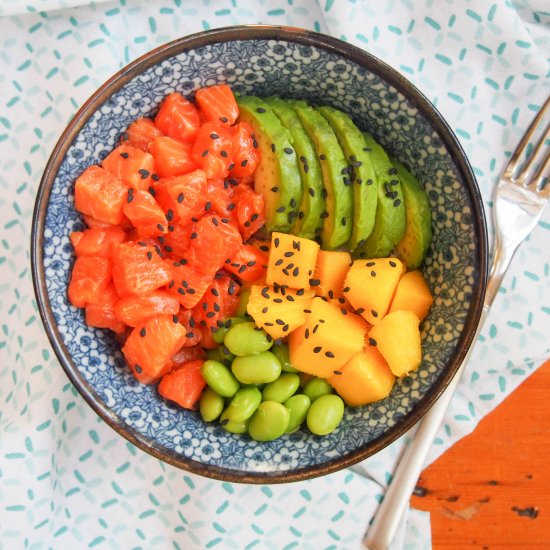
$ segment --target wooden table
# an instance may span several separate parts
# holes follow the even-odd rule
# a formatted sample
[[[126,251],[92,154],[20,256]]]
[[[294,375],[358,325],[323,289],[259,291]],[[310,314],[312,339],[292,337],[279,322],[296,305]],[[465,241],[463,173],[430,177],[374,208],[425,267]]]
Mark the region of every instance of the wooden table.
[[[550,548],[550,360],[526,380],[499,406],[481,421],[474,432],[457,443],[422,473],[415,495],[411,500],[412,507],[431,512],[432,539],[433,549],[462,549],[466,548],[503,549]]]

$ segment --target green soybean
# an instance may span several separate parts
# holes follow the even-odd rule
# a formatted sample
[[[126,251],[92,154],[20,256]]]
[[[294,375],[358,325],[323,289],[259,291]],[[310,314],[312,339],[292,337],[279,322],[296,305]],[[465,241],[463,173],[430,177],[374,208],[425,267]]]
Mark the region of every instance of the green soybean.
[[[250,420],[248,426],[248,432],[251,437],[258,441],[271,441],[283,435],[288,426],[290,418],[290,412],[283,404],[273,401],[263,401],[260,405]]]
[[[207,350],[207,358],[213,360],[220,362],[229,367],[231,366],[232,359],[235,357],[225,346],[221,345],[216,348]]]
[[[319,397],[323,395],[329,394],[333,391],[332,387],[325,379],[314,377],[306,383],[303,389],[303,393],[309,397],[312,403]]]
[[[223,397],[231,397],[239,390],[240,386],[238,381],[227,366],[218,361],[212,360],[206,360],[201,367],[201,373],[210,388]]]
[[[265,386],[262,392],[262,401],[275,401],[282,403],[291,397],[296,391],[298,389],[300,380],[298,374],[288,373],[282,373],[277,379]]]
[[[344,402],[338,395],[332,394],[324,394],[313,401],[307,413],[306,421],[309,429],[314,435],[326,435],[332,432],[340,423],[343,417],[344,411]]]
[[[231,327],[241,323],[246,322],[246,319],[239,317],[229,317],[223,321],[223,325],[216,330],[213,334],[213,338],[216,343],[221,344],[223,343],[225,335]]]
[[[270,349],[273,343],[273,339],[262,329],[258,328],[253,322],[244,322],[231,327],[225,336],[224,340],[224,344],[230,352],[237,356],[243,356],[259,354]]]
[[[258,388],[254,387],[248,387],[246,388],[241,388],[233,397],[225,410],[225,417],[231,422],[239,423],[248,420],[255,412],[262,400],[262,394]]]
[[[223,412],[220,418],[220,425],[227,431],[236,434],[242,434],[248,432],[248,424],[249,424],[248,420],[240,422],[235,422],[230,420],[227,416],[227,409],[223,411]]]
[[[240,290],[239,297],[239,303],[237,308],[234,314],[239,317],[249,317],[247,310],[247,306],[251,292],[250,288],[245,288]]]
[[[311,403],[309,397],[303,394],[295,394],[283,403],[286,408],[290,411],[290,416],[289,423],[285,432],[286,433],[291,433],[297,430],[305,420]]]
[[[289,354],[289,350],[288,345],[283,343],[284,344],[276,344],[270,349],[277,357],[281,363],[281,367],[284,372],[293,373],[300,372],[291,365]]]
[[[206,422],[211,422],[217,418],[222,412],[225,405],[225,401],[223,397],[207,386],[204,390],[199,401],[199,411],[203,420]]]
[[[267,384],[277,379],[281,373],[281,366],[279,361],[274,354],[268,351],[265,351],[256,355],[240,356],[234,359],[231,366],[231,370],[238,381],[243,384],[248,385]]]

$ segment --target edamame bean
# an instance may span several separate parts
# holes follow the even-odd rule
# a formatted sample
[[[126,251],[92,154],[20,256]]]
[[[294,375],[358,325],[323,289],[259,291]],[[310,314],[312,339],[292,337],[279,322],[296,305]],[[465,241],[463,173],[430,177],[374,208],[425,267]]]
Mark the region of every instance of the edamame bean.
[[[254,387],[248,387],[246,388],[241,388],[234,396],[225,410],[225,417],[231,422],[239,423],[248,420],[255,412],[262,400],[262,394],[258,388]]]
[[[201,367],[201,372],[209,387],[221,396],[226,397],[231,397],[239,390],[240,386],[239,382],[232,373],[230,369],[218,361],[212,360],[206,360]]]
[[[286,344],[276,344],[270,349],[276,356],[280,360],[282,371],[290,373],[295,373],[300,372],[292,366],[290,361],[288,345]]]
[[[202,419],[206,422],[211,422],[217,418],[222,412],[224,408],[225,402],[224,398],[209,387],[207,386],[204,390],[199,401],[199,409]]]
[[[289,423],[285,432],[286,433],[291,433],[297,430],[305,420],[311,403],[310,398],[303,394],[295,394],[283,403],[286,408],[290,411],[290,416]]]
[[[248,429],[249,422],[248,420],[241,422],[234,422],[229,419],[226,414],[226,410],[224,410],[220,418],[220,425],[227,431],[236,434],[241,434],[246,433]]]
[[[237,356],[243,356],[259,354],[271,348],[273,340],[264,330],[257,327],[254,322],[245,322],[236,325],[230,328],[224,338],[224,344],[230,352]]]
[[[251,292],[250,288],[244,288],[240,290],[239,297],[239,303],[235,312],[235,315],[239,317],[249,317],[247,311],[247,306]]]
[[[207,358],[213,360],[223,363],[226,366],[230,367],[232,360],[235,357],[225,346],[221,345],[216,348],[207,350]]]
[[[312,403],[319,397],[323,395],[329,394],[333,392],[333,387],[324,379],[315,377],[306,383],[303,389],[303,393],[309,397]]]
[[[281,372],[281,367],[278,359],[269,350],[255,355],[249,355],[235,358],[232,363],[231,368],[232,372],[238,381],[243,384],[249,384],[253,385],[270,383],[278,378]]]
[[[275,380],[265,386],[262,392],[262,401],[275,401],[282,403],[288,399],[295,393],[299,386],[300,377],[296,374],[288,373],[283,373]]]
[[[223,343],[225,335],[232,326],[242,323],[246,321],[246,319],[239,317],[231,317],[223,320],[223,326],[217,328],[217,329],[213,334],[213,338],[216,343],[221,344]]]
[[[332,394],[326,394],[318,397],[311,405],[307,413],[306,419],[309,430],[316,435],[326,435],[332,432],[340,423],[343,417],[344,411],[344,402],[338,395]]]
[[[284,434],[290,419],[290,412],[283,404],[273,401],[263,401],[260,405],[250,420],[248,426],[248,432],[251,437],[258,441],[271,441],[279,437]]]

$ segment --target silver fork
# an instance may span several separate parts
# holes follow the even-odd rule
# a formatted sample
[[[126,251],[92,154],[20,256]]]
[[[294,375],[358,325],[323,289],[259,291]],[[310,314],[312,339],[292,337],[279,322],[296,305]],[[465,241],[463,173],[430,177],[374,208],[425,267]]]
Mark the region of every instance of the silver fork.
[[[522,138],[501,175],[495,191],[493,206],[493,217],[495,229],[495,238],[491,270],[488,278],[483,308],[476,336],[480,331],[515,252],[537,224],[550,195],[550,121],[544,126],[545,120],[550,117],[550,96]],[[369,550],[385,550],[390,546],[423,467],[428,452],[472,351],[473,344],[457,372],[448,386],[421,421],[415,435],[403,453],[383,500],[367,533],[365,544]],[[540,127],[545,128],[535,146],[529,152],[529,145],[534,137],[540,134]]]

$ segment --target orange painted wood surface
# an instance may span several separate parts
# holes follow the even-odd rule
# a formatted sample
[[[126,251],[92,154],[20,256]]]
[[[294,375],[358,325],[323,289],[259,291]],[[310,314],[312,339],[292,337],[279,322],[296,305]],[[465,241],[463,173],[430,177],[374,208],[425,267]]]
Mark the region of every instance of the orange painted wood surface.
[[[459,441],[422,473],[411,505],[415,508],[431,512],[432,548],[446,550],[470,548],[497,549],[550,549],[550,360],[525,381],[493,411],[482,420],[473,433]]]

